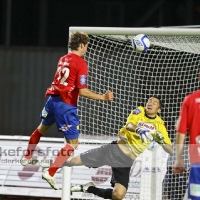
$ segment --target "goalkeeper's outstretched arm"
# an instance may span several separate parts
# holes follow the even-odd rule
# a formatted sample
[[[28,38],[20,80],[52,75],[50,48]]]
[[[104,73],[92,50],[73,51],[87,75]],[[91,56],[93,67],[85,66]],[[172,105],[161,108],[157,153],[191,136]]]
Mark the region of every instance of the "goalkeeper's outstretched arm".
[[[135,132],[139,135],[142,142],[146,142],[145,143],[149,141],[150,143],[153,139],[153,137],[151,132],[149,131],[151,130],[149,130],[144,127],[137,126],[130,122],[126,125],[126,128],[128,131]]]
[[[166,152],[170,154],[171,156],[173,153],[173,149],[171,145],[167,144],[161,144],[162,147],[165,151]]]
[[[128,131],[135,132],[136,130],[136,128],[137,126],[130,122],[130,124],[129,122],[126,126],[126,128]]]
[[[173,154],[173,150],[172,145],[167,144],[164,142],[164,138],[162,135],[162,138],[158,137],[154,138],[157,143],[161,145],[164,150],[171,155]],[[126,126],[126,129],[132,132],[137,132],[136,130],[137,126],[130,122],[130,124],[129,122]]]
[[[161,133],[160,131],[156,130],[154,135],[153,136],[154,140],[163,147],[164,150],[171,155],[173,154],[173,149],[171,144],[167,144],[164,139],[164,137]]]

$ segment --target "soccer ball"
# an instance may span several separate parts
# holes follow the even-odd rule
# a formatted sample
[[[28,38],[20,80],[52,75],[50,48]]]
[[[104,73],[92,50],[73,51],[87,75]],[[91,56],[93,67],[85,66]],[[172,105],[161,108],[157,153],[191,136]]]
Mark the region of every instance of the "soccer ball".
[[[147,50],[150,46],[150,41],[147,35],[143,34],[140,34],[136,35],[136,36],[132,38],[132,45],[134,50],[138,52],[142,52]]]

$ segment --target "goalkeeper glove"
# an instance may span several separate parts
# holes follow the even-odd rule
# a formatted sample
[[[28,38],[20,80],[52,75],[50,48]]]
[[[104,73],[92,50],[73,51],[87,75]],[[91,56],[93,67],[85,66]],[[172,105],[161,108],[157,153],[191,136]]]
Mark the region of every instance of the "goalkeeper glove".
[[[135,131],[136,131],[136,132],[140,137],[140,138],[143,143],[147,143],[149,141],[150,143],[153,139],[152,132],[149,132],[151,131],[143,127],[137,127]]]
[[[163,145],[165,144],[164,140],[164,136],[159,132],[161,131],[156,130],[154,134],[153,133],[153,138],[158,144]]]

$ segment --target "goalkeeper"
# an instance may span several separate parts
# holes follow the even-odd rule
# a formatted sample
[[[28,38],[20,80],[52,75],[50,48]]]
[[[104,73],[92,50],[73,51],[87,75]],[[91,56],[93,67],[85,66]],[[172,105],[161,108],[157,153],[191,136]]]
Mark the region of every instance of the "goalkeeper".
[[[128,187],[130,170],[134,160],[148,147],[153,140],[160,144],[167,153],[171,154],[173,153],[172,146],[171,142],[168,136],[168,133],[164,124],[163,120],[157,115],[161,110],[161,101],[158,97],[154,96],[147,101],[146,107],[140,106],[131,112],[124,127],[120,129],[119,134],[119,140],[102,146],[101,147],[89,150],[79,155],[72,157],[65,163],[69,166],[73,166],[84,165],[87,167],[99,167],[105,165],[112,166],[112,173],[111,184],[113,189],[108,188],[108,189],[97,188],[92,182],[90,182],[84,185],[76,185],[71,187],[71,192],[83,192],[92,193],[101,197],[105,199],[112,199],[119,200],[123,199],[127,191]]]

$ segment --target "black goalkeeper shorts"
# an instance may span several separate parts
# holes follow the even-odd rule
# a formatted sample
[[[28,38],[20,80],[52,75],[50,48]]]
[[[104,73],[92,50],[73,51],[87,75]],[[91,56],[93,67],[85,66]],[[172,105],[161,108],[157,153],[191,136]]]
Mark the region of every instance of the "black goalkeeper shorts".
[[[112,174],[111,183],[112,187],[114,187],[115,183],[119,183],[125,187],[127,190],[128,188],[130,170],[133,163],[133,160],[131,159],[122,152],[118,146],[116,141],[113,141],[112,143],[104,145],[98,148],[92,149],[85,152],[80,155],[83,164],[87,167],[97,168],[102,166],[105,165],[111,166],[112,170]]]

